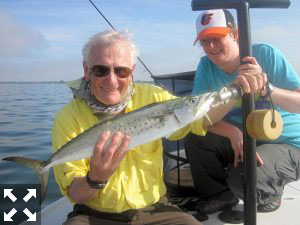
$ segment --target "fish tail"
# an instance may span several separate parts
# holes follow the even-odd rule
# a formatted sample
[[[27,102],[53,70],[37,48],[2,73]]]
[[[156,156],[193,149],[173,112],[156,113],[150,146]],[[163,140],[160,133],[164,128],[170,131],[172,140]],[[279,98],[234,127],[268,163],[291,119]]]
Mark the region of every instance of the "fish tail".
[[[37,174],[38,174],[41,186],[41,193],[40,200],[40,204],[44,201],[46,194],[48,186],[49,174],[49,169],[45,170],[43,164],[44,166],[45,161],[32,159],[24,157],[21,157],[14,156],[10,157],[7,157],[2,159],[2,160],[15,162],[23,165],[29,168],[34,169]]]

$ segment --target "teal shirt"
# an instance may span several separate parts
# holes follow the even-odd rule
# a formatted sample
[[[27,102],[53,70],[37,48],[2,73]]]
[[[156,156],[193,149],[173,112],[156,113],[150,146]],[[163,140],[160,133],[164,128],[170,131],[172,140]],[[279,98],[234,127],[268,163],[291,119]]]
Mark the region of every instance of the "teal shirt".
[[[281,89],[295,90],[300,87],[300,78],[283,54],[277,49],[272,46],[265,44],[254,44],[252,47],[252,54],[260,65],[262,69],[268,76],[268,80],[276,87],[283,88]],[[194,86],[192,94],[194,95],[207,92],[218,91],[223,87],[228,85],[233,82],[238,74],[238,70],[232,74],[228,74],[221,69],[216,65],[206,56],[203,56],[200,61],[196,72]],[[276,143],[283,143],[292,145],[296,147],[300,148],[300,114],[296,114],[288,112],[277,106],[274,107],[282,116],[284,123],[283,132],[279,138],[269,142]],[[242,119],[241,104],[239,101],[236,106],[227,114],[224,120],[238,127],[242,130]],[[265,108],[270,108],[269,102],[260,99],[256,104],[256,109]]]

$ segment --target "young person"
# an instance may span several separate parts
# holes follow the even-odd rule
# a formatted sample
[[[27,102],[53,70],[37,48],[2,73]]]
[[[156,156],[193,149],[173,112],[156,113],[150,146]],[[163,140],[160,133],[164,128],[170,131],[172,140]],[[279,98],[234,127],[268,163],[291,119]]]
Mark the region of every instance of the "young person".
[[[260,82],[262,74],[266,73],[270,88],[261,90],[262,98],[256,108],[263,108],[267,106],[271,98],[276,110],[281,114],[284,122],[283,132],[277,140],[265,142],[258,141],[256,150],[259,167],[257,167],[257,208],[259,212],[270,212],[279,208],[284,187],[288,182],[299,180],[300,164],[300,77],[279,50],[269,44],[253,44],[252,49],[253,56],[241,59],[248,64],[240,65],[239,38],[238,31],[233,16],[228,10],[222,9],[202,11],[196,21],[197,35],[195,43],[199,42],[201,47],[206,54],[200,61],[196,73],[193,91],[193,95],[219,90],[233,82],[239,76],[245,77],[251,74]],[[193,180],[197,191],[202,200],[196,205],[198,212],[209,214],[238,204],[238,197],[243,198],[242,182],[242,163],[243,143],[241,102],[238,102],[234,108],[227,114],[223,120],[216,123],[208,129],[207,135],[202,137],[191,133],[185,139],[185,150],[190,163]]]

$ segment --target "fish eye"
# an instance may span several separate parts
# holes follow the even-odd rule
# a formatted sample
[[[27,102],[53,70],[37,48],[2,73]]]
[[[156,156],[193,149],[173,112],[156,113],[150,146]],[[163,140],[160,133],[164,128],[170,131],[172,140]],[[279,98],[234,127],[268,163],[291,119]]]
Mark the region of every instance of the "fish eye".
[[[196,99],[195,98],[191,98],[190,101],[192,104],[196,103]]]

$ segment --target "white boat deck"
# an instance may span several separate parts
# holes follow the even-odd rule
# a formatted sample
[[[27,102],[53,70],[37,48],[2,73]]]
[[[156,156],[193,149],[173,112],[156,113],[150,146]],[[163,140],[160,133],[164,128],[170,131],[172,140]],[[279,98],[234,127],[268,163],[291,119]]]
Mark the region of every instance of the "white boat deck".
[[[283,195],[281,207],[277,210],[273,212],[269,213],[257,213],[257,225],[300,225],[300,215],[299,211],[300,201],[300,181],[296,181],[298,182],[293,182],[285,186],[284,195]],[[219,212],[213,214],[209,215],[209,219],[203,222],[204,225],[227,225],[231,223],[227,223],[221,222],[218,218]],[[233,210],[243,211],[243,204],[241,200],[239,204]],[[242,223],[236,223],[239,224],[244,224]]]
[[[274,212],[268,213],[257,213],[257,225],[300,225],[300,215],[299,211],[300,201],[300,180],[286,185],[282,201],[282,204],[280,208]],[[66,219],[67,214],[72,210],[72,206],[66,198],[62,198],[44,208],[41,212],[42,225],[51,225],[56,224],[58,225],[63,223]],[[218,217],[219,212],[209,215],[209,219],[201,223],[205,225],[228,225],[231,223],[225,223],[219,220]],[[241,200],[239,204],[233,210],[243,211],[243,204]],[[242,223],[234,223],[237,224],[244,224]],[[21,223],[24,225],[27,223]]]

